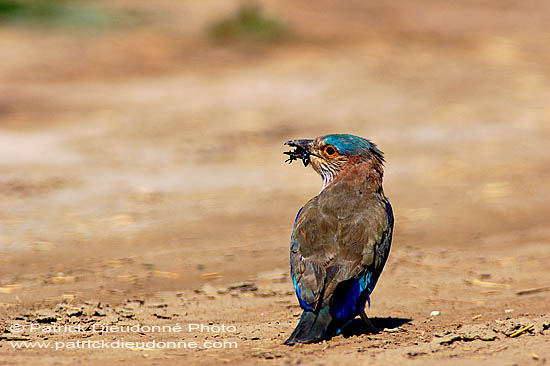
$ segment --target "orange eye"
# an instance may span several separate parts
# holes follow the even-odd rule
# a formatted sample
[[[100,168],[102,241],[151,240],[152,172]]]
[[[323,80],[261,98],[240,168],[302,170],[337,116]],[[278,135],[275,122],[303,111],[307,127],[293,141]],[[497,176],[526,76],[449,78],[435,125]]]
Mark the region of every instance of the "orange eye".
[[[328,145],[324,148],[324,152],[327,156],[331,157],[335,155],[336,154],[336,150],[333,146],[329,145]]]

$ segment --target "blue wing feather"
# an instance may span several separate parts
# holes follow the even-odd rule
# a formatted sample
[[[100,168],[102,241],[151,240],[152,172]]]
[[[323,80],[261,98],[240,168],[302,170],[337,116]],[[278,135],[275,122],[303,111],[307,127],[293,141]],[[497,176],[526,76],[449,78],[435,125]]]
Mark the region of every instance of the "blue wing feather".
[[[366,302],[369,301],[370,290],[368,289],[372,276],[371,272],[367,271],[360,277],[341,282],[335,291],[332,298],[331,309],[331,315],[342,324],[346,324],[350,320],[357,316],[364,307]]]

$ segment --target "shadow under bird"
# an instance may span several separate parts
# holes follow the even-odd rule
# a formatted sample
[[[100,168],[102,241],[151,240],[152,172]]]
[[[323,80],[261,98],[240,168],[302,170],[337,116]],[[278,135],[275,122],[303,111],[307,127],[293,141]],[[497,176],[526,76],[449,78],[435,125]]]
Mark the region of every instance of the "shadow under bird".
[[[310,139],[289,140],[285,144],[295,149],[284,153],[289,156],[288,163],[301,159],[306,168],[309,164],[322,177],[323,183],[321,192],[306,203],[299,211],[295,220],[290,244],[290,270],[297,297],[303,312],[297,326],[285,344],[320,342],[340,333],[358,314],[368,327],[373,328],[365,312],[365,305],[370,302],[370,295],[374,289],[389,255],[394,221],[391,205],[385,196],[382,187],[384,158],[382,152],[369,140],[349,134],[333,134]]]

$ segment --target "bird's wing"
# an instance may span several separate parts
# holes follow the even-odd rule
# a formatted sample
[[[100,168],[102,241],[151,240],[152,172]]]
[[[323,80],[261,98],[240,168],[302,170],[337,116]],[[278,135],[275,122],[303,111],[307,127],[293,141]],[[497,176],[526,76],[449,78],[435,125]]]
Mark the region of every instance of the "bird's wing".
[[[296,218],[291,240],[290,257],[291,276],[301,307],[306,310],[311,310],[324,298],[323,294],[327,278],[327,269],[334,259],[336,253],[330,233],[336,232],[337,222],[330,217],[326,217],[320,212],[316,197],[306,204],[299,212]]]
[[[351,285],[358,287],[359,294],[367,287],[371,293],[382,270],[389,252],[393,222],[391,207],[385,198],[373,200],[355,200],[340,201],[336,194],[328,203],[320,196],[315,197],[306,204],[297,215],[292,236],[290,258],[292,279],[302,308],[310,310],[323,303],[325,299],[329,298],[340,284],[351,279],[356,280]]]
[[[371,268],[373,275],[369,285],[369,292],[372,292],[384,267],[384,266],[389,255],[392,240],[393,232],[394,220],[392,207],[388,200],[384,196],[383,202],[385,209],[387,224],[384,229],[381,237],[379,243],[375,247],[375,258],[373,264]]]

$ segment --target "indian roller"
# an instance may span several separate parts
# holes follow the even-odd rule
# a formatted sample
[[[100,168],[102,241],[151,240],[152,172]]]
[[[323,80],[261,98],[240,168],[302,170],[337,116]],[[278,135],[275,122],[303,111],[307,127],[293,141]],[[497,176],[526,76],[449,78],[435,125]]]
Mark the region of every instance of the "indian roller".
[[[309,164],[322,178],[322,188],[319,194],[308,201],[298,212],[291,237],[290,254],[290,273],[297,297],[303,312],[297,326],[285,344],[320,342],[340,333],[358,314],[368,327],[373,328],[364,310],[368,301],[370,307],[370,296],[382,272],[390,251],[394,221],[392,208],[384,193],[382,185],[384,156],[374,143],[364,138],[347,134],[332,134],[311,139],[290,140],[284,144],[296,149],[284,153],[289,156],[288,162],[301,159],[306,168]]]

